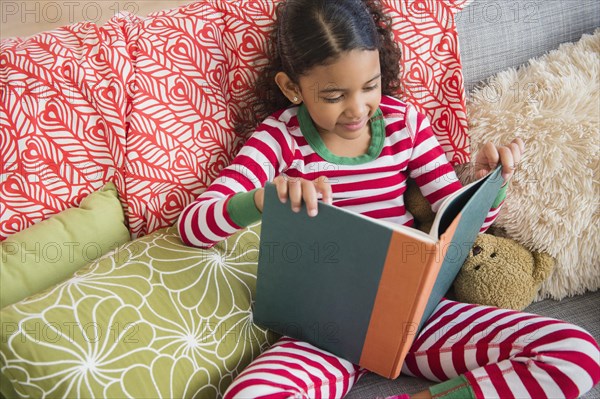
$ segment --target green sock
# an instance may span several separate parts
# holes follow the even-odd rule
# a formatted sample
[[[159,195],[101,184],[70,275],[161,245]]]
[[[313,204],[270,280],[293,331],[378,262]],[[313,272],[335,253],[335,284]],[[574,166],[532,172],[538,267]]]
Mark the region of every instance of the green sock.
[[[433,386],[429,388],[430,393],[433,399],[476,399],[475,395],[467,379],[463,375],[457,377]]]

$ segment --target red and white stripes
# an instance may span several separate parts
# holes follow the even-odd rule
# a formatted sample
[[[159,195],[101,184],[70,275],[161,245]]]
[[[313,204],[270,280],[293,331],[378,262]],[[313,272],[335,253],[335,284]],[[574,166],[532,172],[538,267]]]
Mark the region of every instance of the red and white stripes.
[[[484,233],[493,223],[496,219],[502,207],[503,202],[502,202],[496,207],[491,209],[488,213],[480,230],[480,233]]]
[[[575,398],[591,389],[600,379],[600,354],[597,343],[587,332],[579,327],[557,320],[517,311],[443,300],[438,307],[413,345],[403,368],[403,373],[422,377],[435,381],[442,381],[464,374],[478,398]]]
[[[402,372],[434,381],[445,381],[463,374],[477,398],[575,398],[590,390],[600,379],[600,354],[598,345],[590,334],[581,328],[558,320],[517,311],[478,305],[460,303],[444,299],[440,303],[415,341],[406,359]],[[236,378],[225,394],[225,398],[342,398],[364,371],[346,361],[305,343],[285,337],[260,356]]]
[[[383,96],[380,108],[383,114],[385,129],[381,153],[363,162],[345,164],[325,159],[310,145],[300,130],[297,114],[298,107],[293,107],[275,114],[260,125],[230,165],[224,169],[210,187],[183,211],[179,221],[179,228],[182,239],[190,246],[209,247],[233,233],[239,228],[228,215],[226,203],[233,195],[260,187],[278,175],[284,174],[292,178],[303,178],[312,180],[325,175],[332,186],[333,204],[357,213],[399,224],[412,225],[414,219],[406,211],[403,198],[408,176],[415,179],[435,212],[444,198],[461,187],[452,167],[434,136],[427,119],[412,107],[394,98]]]
[[[309,399],[332,398],[341,398],[346,394],[364,371],[346,360],[334,356],[307,343],[284,337],[260,356],[234,380],[224,395],[224,399],[239,398],[266,398],[271,399],[296,398]]]

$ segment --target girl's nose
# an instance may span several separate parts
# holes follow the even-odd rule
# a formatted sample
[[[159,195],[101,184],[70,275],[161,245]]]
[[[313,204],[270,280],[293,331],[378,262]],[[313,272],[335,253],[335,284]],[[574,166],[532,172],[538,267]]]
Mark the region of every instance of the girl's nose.
[[[345,112],[346,116],[353,119],[357,119],[361,118],[365,115],[367,107],[365,102],[360,99],[355,97],[350,100],[347,105]]]

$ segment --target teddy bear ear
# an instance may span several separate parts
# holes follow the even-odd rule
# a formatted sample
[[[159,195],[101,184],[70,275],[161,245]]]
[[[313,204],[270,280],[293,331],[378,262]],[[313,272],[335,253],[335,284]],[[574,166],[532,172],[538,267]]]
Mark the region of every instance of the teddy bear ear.
[[[540,283],[547,279],[550,275],[554,267],[555,263],[555,259],[549,255],[545,253],[541,252],[534,252],[532,253],[534,260],[535,265],[534,269],[533,276],[536,282]]]

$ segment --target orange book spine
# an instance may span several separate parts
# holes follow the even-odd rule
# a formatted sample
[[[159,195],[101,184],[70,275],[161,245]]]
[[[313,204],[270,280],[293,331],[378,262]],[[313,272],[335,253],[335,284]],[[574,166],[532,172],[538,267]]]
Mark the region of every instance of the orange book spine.
[[[398,378],[404,359],[414,340],[416,332],[447,250],[447,242],[453,235],[459,220],[455,220],[441,239],[436,244],[419,241],[397,232],[393,233],[376,297],[367,333],[361,354],[360,365],[387,378]]]

